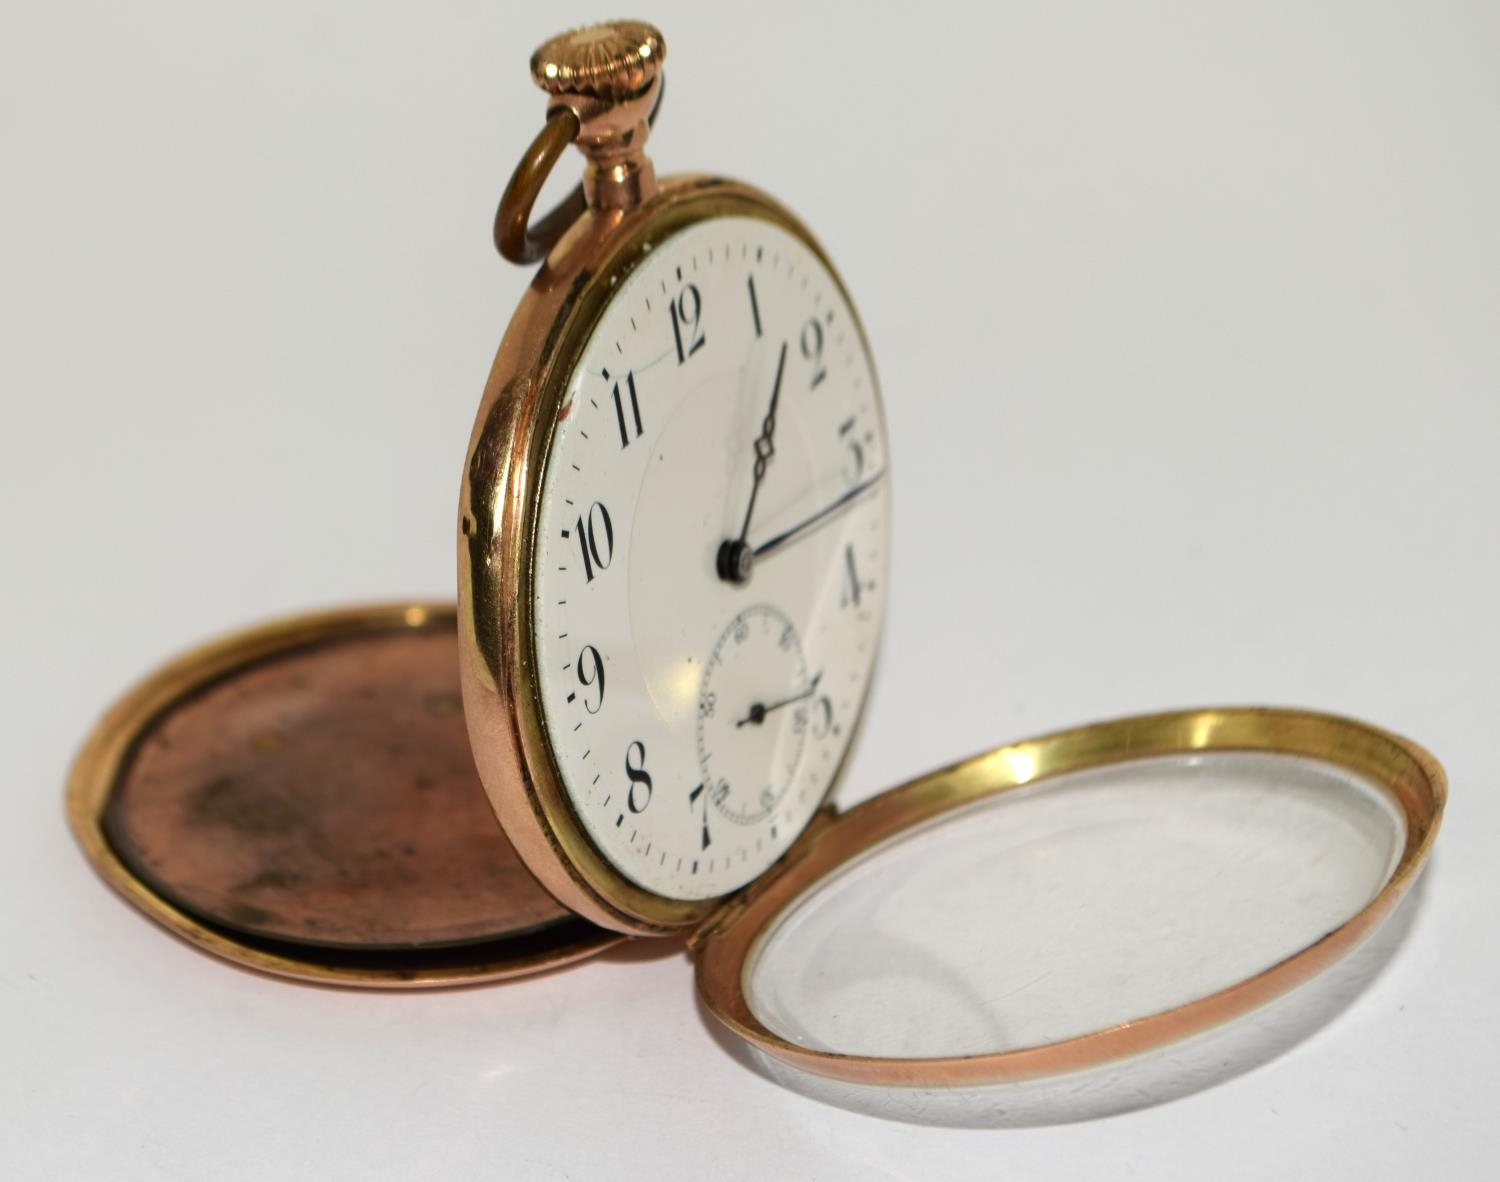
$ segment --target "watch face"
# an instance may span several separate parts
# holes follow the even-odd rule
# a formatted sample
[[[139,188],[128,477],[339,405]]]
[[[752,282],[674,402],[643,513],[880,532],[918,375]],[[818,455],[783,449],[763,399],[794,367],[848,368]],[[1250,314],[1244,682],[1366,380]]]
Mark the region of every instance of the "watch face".
[[[687,900],[721,896],[758,876],[783,853],[814,814],[842,763],[864,702],[884,610],[888,546],[887,442],[875,374],[854,315],[834,276],[799,238],[760,218],[724,217],[697,222],[654,247],[614,295],[571,377],[547,459],[532,558],[534,640],[543,718],[560,780],[585,831],[610,864],[634,883],[664,897]]]

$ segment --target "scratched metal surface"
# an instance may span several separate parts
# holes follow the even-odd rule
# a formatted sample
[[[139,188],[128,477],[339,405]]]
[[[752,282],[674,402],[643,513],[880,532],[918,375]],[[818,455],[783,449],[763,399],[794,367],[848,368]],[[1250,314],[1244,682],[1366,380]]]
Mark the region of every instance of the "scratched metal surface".
[[[105,828],[119,854],[163,896],[203,919],[257,936],[341,948],[436,947],[522,934],[568,914],[529,876],[500,830],[474,768],[459,695],[457,637],[450,631],[367,636],[309,647],[271,658],[211,685],[159,718],[141,740],[112,793]]]

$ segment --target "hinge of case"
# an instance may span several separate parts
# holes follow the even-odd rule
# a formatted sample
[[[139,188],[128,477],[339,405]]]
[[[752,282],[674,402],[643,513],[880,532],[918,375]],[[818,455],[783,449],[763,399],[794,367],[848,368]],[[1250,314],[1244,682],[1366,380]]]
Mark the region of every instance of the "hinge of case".
[[[685,937],[689,951],[695,954],[703,943],[736,922],[753,900],[757,897],[784,873],[802,860],[812,848],[818,837],[838,815],[833,805],[826,805],[818,810],[786,853],[771,867],[738,891],[728,896]]]

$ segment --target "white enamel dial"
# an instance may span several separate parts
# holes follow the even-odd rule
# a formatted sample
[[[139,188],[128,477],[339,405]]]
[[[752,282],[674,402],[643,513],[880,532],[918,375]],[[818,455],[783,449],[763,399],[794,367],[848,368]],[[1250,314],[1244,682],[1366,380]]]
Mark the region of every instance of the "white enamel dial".
[[[644,889],[675,899],[709,899],[736,889],[762,873],[784,852],[818,808],[843,760],[865,698],[884,610],[888,548],[887,445],[877,383],[851,308],[830,272],[800,239],[765,220],[735,217],[701,220],[657,245],[615,293],[573,373],[548,456],[533,555],[533,625],[543,714],[553,756],[573,808],[593,843],[619,872]]]

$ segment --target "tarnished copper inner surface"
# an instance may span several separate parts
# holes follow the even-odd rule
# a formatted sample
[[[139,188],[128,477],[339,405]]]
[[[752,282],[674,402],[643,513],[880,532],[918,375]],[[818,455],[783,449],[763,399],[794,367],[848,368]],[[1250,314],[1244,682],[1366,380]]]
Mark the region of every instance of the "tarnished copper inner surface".
[[[210,925],[265,940],[346,950],[451,948],[532,933],[545,940],[548,928],[575,919],[531,878],[499,827],[473,766],[460,698],[456,636],[451,628],[347,635],[276,653],[210,684],[167,709],[140,735],[115,784],[102,818],[106,838],[122,861],[164,899]]]

